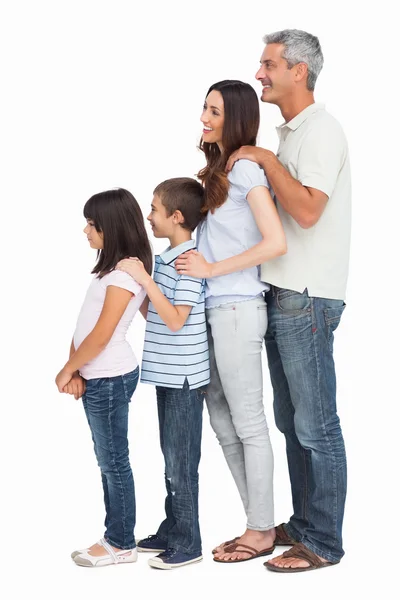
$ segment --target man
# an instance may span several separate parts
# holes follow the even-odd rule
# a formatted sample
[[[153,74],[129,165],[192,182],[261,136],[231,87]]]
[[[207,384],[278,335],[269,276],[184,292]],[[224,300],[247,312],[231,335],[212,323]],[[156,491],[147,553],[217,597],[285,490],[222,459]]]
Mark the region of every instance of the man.
[[[338,122],[314,101],[314,85],[323,64],[323,56],[318,39],[305,31],[285,30],[264,36],[265,47],[256,77],[262,84],[262,101],[277,104],[285,121],[278,129],[280,141],[277,155],[262,148],[246,146],[234,153],[227,164],[228,171],[236,160],[244,158],[257,162],[265,171],[275,195],[275,199],[287,239],[288,253],[261,265],[261,279],[271,284],[271,290],[266,294],[269,324],[266,339],[267,355],[274,394],[274,410],[277,427],[285,436],[294,512],[288,523],[277,526],[276,545],[293,545],[290,550],[264,564],[270,571],[295,572],[319,568],[338,563],[344,554],[342,546],[342,528],[346,489],[346,460],[344,443],[336,407],[336,384],[333,354],[333,333],[338,325],[345,306],[344,300],[348,271],[350,236],[350,168],[346,139]]]

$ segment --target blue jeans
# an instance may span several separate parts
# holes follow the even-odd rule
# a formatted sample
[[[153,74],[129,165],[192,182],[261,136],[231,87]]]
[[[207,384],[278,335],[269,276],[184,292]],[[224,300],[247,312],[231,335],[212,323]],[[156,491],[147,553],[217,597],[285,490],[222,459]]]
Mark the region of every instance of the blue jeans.
[[[285,435],[287,456],[292,491],[293,513],[287,526],[288,533],[318,555],[330,561],[339,561],[344,554],[342,546],[342,529],[346,491],[346,460],[345,447],[336,406],[336,380],[333,353],[333,337],[345,306],[343,301],[308,296],[307,290],[301,293],[272,286],[266,296],[268,311],[268,330],[266,336],[266,345],[269,368],[274,394],[274,411],[277,428]]]
[[[202,419],[204,388],[190,389],[187,378],[182,389],[156,386],[160,435],[160,442],[165,462],[165,481],[167,493],[165,504],[166,519],[162,522],[157,532],[158,537],[166,542],[167,546],[188,554],[201,554],[201,540],[199,524],[198,501],[198,469],[201,453]]]
[[[122,549],[131,549],[136,546],[134,537],[135,515],[136,510],[135,499],[134,482],[129,460],[129,453],[127,433],[128,429],[128,417],[129,403],[137,385],[139,374],[138,366],[134,371],[120,376],[87,380],[85,393],[82,398],[85,412],[91,430],[95,453],[101,472],[106,513],[104,538],[113,546]]]

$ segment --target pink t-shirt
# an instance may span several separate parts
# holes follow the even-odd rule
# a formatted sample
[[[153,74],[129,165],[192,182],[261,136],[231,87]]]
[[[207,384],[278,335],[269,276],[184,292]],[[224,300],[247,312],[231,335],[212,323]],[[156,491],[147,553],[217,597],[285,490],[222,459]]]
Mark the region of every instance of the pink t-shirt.
[[[145,290],[132,278],[127,274],[119,270],[115,270],[100,279],[95,275],[88,290],[78,318],[74,338],[75,350],[95,327],[103,308],[107,286],[112,285],[131,291],[134,295],[130,301],[114,332],[112,337],[104,350],[96,357],[81,367],[80,372],[83,378],[88,379],[111,377],[125,374],[132,371],[138,366],[138,362],[129,343],[125,339],[126,333],[136,313],[139,309],[146,295]]]

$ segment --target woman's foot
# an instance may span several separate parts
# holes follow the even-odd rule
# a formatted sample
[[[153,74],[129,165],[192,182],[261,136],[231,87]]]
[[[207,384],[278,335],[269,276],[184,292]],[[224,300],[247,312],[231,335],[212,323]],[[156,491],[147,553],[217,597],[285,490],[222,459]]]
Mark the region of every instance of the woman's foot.
[[[267,531],[258,531],[247,529],[245,533],[234,541],[237,545],[242,544],[252,548],[256,551],[262,551],[266,549],[274,547],[275,533],[275,527]],[[249,552],[240,552],[240,548],[236,551],[232,552],[228,552],[229,545],[221,545],[216,551],[214,555],[219,561],[235,561],[249,558]]]

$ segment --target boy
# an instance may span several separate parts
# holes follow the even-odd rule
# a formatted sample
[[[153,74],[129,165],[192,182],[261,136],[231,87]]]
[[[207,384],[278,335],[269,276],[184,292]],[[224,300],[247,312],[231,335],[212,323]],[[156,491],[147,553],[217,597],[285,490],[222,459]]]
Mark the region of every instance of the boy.
[[[162,569],[172,569],[202,560],[201,541],[198,518],[198,468],[200,457],[204,387],[208,384],[210,375],[207,336],[204,305],[204,280],[178,274],[173,264],[179,255],[196,247],[191,235],[204,215],[200,212],[204,202],[204,190],[200,183],[190,178],[175,178],[164,181],[156,187],[148,219],[156,238],[169,238],[170,245],[161,255],[155,257],[154,280],[145,272],[142,262],[135,258],[125,259],[118,264],[118,268],[127,272],[147,291],[147,297],[141,308],[142,314],[147,318],[141,377],[141,382],[156,385],[161,447],[165,462],[165,480],[167,491],[165,504],[166,518],[161,524],[156,534],[140,541],[137,546],[139,551],[153,551],[161,553],[148,561],[150,566]]]

